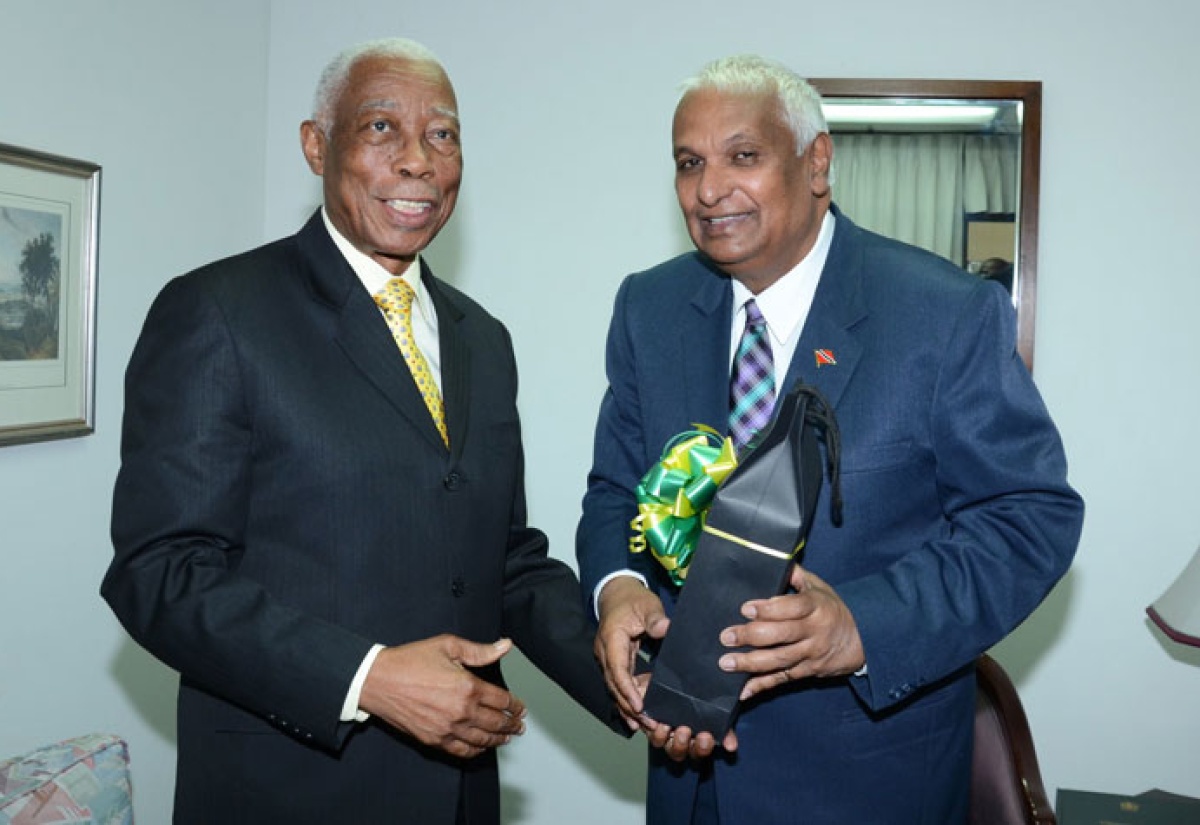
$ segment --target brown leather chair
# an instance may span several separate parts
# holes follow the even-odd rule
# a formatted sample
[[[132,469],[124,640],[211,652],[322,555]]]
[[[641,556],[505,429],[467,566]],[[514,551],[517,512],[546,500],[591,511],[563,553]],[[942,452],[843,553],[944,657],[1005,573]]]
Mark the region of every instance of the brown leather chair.
[[[969,814],[969,825],[1057,825],[1057,820],[1047,797],[1027,719],[1015,687],[1001,666],[987,654],[977,661],[977,690],[974,747]]]

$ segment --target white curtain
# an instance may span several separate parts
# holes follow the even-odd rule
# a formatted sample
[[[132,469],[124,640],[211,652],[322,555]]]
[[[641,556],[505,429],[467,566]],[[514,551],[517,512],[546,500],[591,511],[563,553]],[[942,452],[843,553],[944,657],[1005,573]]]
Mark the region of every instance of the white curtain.
[[[1007,213],[1016,212],[1019,137],[1011,135],[969,135],[945,133],[921,134],[839,134],[835,138],[833,198],[852,220],[868,229],[930,250],[961,266],[963,262],[963,214],[978,212]]]
[[[1016,213],[1018,204],[1020,140],[1018,135],[969,135],[965,137],[964,152],[964,198],[963,211],[967,213]]]

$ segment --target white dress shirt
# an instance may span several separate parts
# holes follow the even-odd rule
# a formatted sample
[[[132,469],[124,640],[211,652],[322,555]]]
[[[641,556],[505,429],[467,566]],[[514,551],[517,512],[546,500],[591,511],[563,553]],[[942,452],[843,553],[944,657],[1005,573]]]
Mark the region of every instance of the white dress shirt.
[[[401,276],[413,289],[415,294],[412,326],[415,343],[426,361],[440,393],[442,387],[437,316],[430,297],[420,276],[421,264],[419,254]],[[329,234],[368,292],[373,296],[379,294],[394,276],[373,259],[356,248],[338,231],[322,207],[322,217]],[[341,722],[365,721],[370,715],[358,708],[362,689],[370,668],[384,645],[376,644],[368,652],[353,679],[344,702],[340,716]]]

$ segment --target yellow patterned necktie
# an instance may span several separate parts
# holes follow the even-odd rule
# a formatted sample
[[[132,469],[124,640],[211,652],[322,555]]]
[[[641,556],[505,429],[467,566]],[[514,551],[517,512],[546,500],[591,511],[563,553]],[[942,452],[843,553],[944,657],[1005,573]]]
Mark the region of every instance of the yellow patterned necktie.
[[[389,280],[385,287],[374,299],[377,304],[383,311],[394,338],[407,364],[444,443],[448,446],[448,436],[442,399],[427,362],[415,343],[411,325],[412,307],[415,296],[414,289],[402,278],[396,277]]]

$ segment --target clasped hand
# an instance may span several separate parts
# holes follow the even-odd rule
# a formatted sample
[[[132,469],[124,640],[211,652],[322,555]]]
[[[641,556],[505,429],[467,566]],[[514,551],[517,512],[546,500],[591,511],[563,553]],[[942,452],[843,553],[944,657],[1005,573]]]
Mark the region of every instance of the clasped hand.
[[[796,565],[790,576],[791,592],[774,598],[746,602],[740,611],[749,621],[722,630],[721,641],[728,648],[753,648],[749,651],[724,653],[718,664],[724,670],[751,674],[739,698],[743,701],[797,679],[852,674],[863,666],[864,655],[857,627],[848,608],[832,588],[816,575]],[[662,639],[670,626],[660,600],[636,579],[624,577],[608,582],[600,596],[600,626],[594,646],[609,688],[630,728],[643,730],[653,746],[663,748],[672,759],[707,758],[717,745],[710,732],[694,732],[683,726],[675,728],[652,719],[643,713],[643,697],[650,678],[646,675],[634,676],[634,664],[641,638]],[[720,743],[727,751],[737,750],[736,734],[731,730]]]
[[[510,640],[503,639],[492,644],[479,644],[445,633],[433,638],[382,650],[371,667],[363,687],[359,704],[362,709],[425,744],[462,758],[474,757],[489,749],[503,745],[524,732],[525,707],[519,699],[507,691],[480,678],[466,669],[494,664],[513,648]]]

